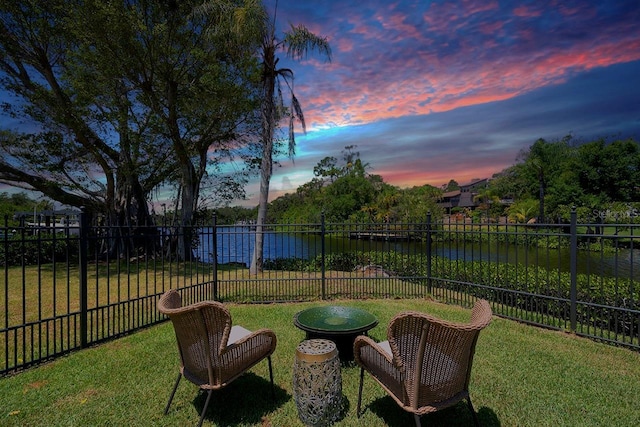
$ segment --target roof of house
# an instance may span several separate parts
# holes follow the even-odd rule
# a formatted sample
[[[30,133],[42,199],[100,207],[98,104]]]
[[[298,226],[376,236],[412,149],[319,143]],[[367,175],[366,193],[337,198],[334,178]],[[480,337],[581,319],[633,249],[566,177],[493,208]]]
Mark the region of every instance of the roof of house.
[[[440,198],[441,200],[438,204],[442,207],[446,208],[457,207],[474,207],[478,205],[474,200],[474,195],[473,190],[487,183],[489,179],[480,179],[482,180],[477,180],[465,185],[461,185],[459,189],[443,193]]]

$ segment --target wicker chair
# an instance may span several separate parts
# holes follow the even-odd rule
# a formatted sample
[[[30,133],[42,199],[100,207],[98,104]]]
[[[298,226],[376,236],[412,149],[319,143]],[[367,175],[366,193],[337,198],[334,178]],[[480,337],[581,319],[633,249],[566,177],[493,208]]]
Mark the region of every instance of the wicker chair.
[[[179,373],[164,412],[167,414],[182,375],[208,393],[198,426],[202,424],[213,391],[223,388],[266,357],[268,361],[272,393],[275,395],[271,357],[276,347],[276,337],[273,331],[265,328],[252,332],[240,326],[232,326],[231,314],[222,303],[211,301],[202,302],[183,307],[180,294],[175,290],[170,290],[161,296],[158,306],[159,311],[169,317],[173,324],[177,340],[181,362]]]
[[[354,343],[354,354],[357,364],[361,366],[357,413],[359,418],[361,405],[364,376],[365,369],[403,409],[414,414],[416,426],[420,427],[420,416],[454,405],[461,400],[466,399],[476,425],[480,425],[470,398],[468,389],[473,358],[479,332],[490,323],[492,315],[490,306],[486,300],[478,300],[472,310],[470,323],[464,324],[444,321],[423,313],[413,312],[401,312],[391,320],[387,331],[388,341],[377,343],[367,336],[358,336]]]

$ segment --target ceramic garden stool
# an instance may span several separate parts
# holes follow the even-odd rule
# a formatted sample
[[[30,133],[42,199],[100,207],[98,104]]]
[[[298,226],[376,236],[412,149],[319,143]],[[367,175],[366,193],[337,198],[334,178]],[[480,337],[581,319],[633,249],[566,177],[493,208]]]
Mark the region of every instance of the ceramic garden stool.
[[[316,427],[328,426],[339,418],[342,408],[342,394],[341,365],[336,344],[328,339],[313,339],[303,341],[297,346],[293,372],[293,392],[299,417],[305,425]]]

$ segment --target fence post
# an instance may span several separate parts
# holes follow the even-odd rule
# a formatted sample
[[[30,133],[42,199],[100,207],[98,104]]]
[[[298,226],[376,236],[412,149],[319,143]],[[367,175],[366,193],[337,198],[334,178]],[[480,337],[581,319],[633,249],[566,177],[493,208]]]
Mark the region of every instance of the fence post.
[[[426,245],[427,243],[426,251],[427,263],[426,267],[427,279],[427,285],[428,293],[431,294],[432,292],[432,243],[431,226],[432,216],[430,210],[427,214],[426,227]]]
[[[577,328],[577,214],[576,209],[574,206],[571,211],[570,220],[570,283],[570,329],[572,333],[575,333]]]
[[[212,247],[213,269],[213,300],[218,302],[218,273],[217,250],[218,252],[217,243],[217,217],[216,213],[213,214],[212,235]]]
[[[86,348],[88,341],[88,298],[87,294],[88,282],[87,276],[88,250],[88,235],[89,227],[87,214],[84,211],[80,213],[79,230],[79,283],[80,335],[80,344],[81,348]]]
[[[321,299],[324,300],[326,299],[326,286],[325,263],[325,234],[326,230],[325,225],[325,215],[323,211],[321,214],[321,288],[322,286],[321,293]]]

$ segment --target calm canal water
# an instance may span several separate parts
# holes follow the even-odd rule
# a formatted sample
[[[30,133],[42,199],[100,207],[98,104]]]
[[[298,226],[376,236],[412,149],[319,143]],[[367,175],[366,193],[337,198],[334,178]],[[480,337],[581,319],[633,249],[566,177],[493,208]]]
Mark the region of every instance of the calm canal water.
[[[433,248],[433,254],[451,259],[470,260],[477,260],[528,265],[539,265],[566,272],[570,271],[570,252],[568,248],[550,249],[534,247],[526,248],[505,244],[439,244]],[[616,253],[578,251],[578,272],[593,275],[640,279],[640,250],[619,249]],[[322,254],[322,243],[319,235],[267,232],[264,237],[264,259],[293,258],[310,259]],[[236,226],[219,226],[217,236],[217,257],[220,264],[234,263],[250,265],[255,239],[255,234],[251,228]],[[325,240],[325,253],[357,251],[393,251],[411,254],[426,253],[426,244],[417,242],[397,242],[362,240],[330,237]],[[204,262],[212,262],[213,246],[212,229],[205,229],[201,235],[202,246],[197,253]]]

